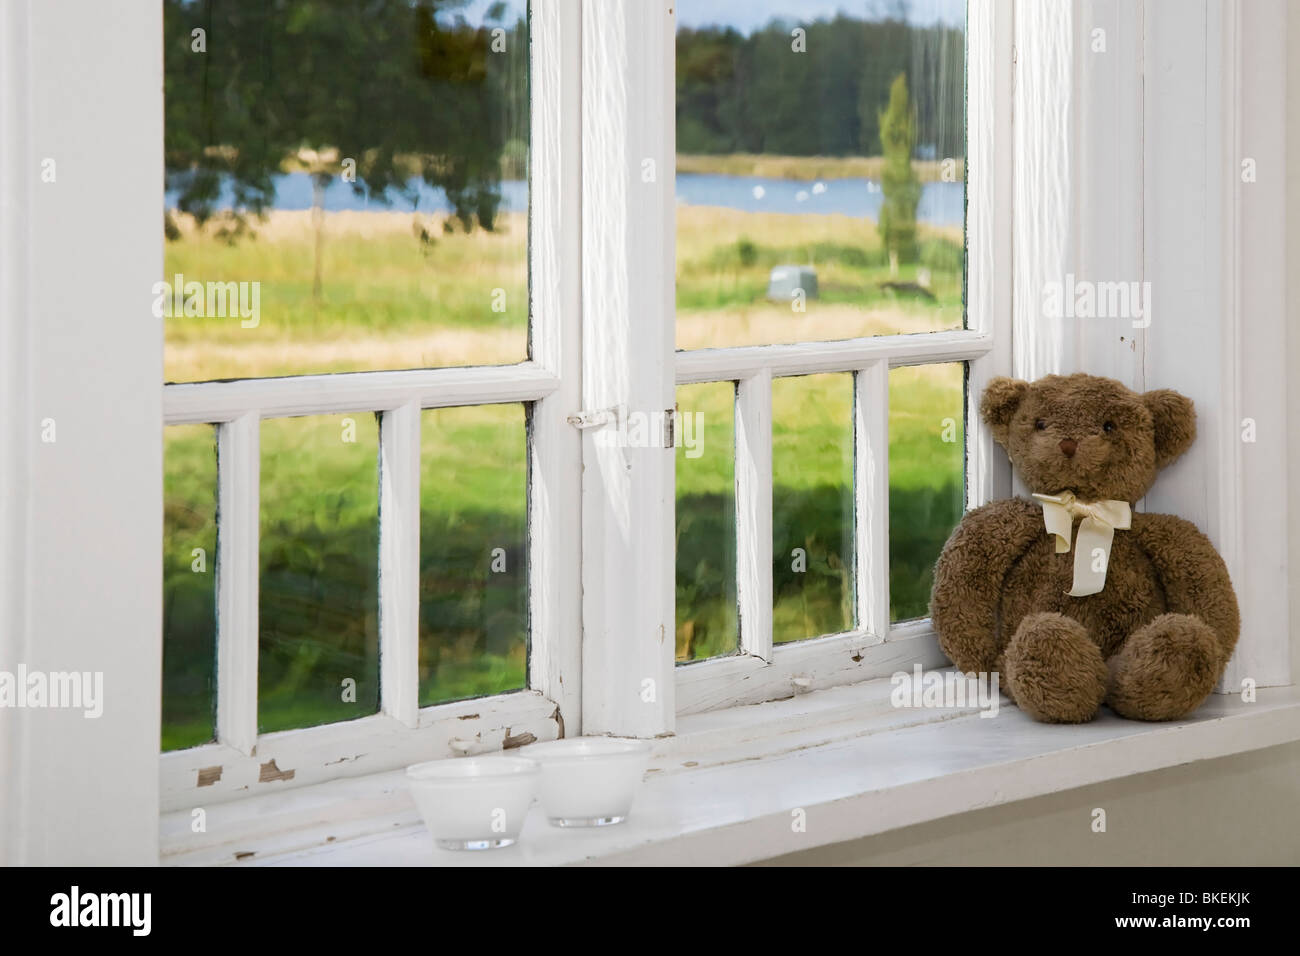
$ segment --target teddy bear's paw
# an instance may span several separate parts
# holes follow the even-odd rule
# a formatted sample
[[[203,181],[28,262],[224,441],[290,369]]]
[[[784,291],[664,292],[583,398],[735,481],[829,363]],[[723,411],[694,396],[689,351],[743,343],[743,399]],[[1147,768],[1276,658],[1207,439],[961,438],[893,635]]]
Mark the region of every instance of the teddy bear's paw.
[[[1159,616],[1132,634],[1109,662],[1110,687],[1106,702],[1117,713],[1127,718],[1153,721],[1173,720],[1185,716],[1198,707],[1211,692],[1221,670],[1219,644],[1213,630],[1198,617],[1172,613]]]
[[[1095,716],[1106,694],[1108,672],[1098,647],[1090,638],[1085,627],[1077,621],[1057,613],[1044,612],[1028,615],[1022,620],[1004,654],[1004,679],[1010,694],[1020,708],[1039,721],[1058,723],[1075,723],[1088,721]]]

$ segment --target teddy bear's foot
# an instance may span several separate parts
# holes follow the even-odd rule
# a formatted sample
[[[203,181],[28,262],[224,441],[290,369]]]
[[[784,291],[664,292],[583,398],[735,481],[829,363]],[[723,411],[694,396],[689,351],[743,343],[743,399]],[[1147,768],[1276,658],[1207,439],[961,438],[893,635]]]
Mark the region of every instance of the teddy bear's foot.
[[[1117,713],[1127,718],[1154,721],[1179,719],[1197,708],[1211,692],[1220,672],[1220,650],[1214,631],[1197,616],[1170,613],[1159,616],[1132,634],[1117,653],[1109,659],[1110,687],[1106,703]]]
[[[1107,668],[1099,650],[1082,624],[1058,613],[1045,612],[1028,615],[1021,622],[1004,653],[1004,677],[1010,694],[1020,708],[1039,721],[1059,723],[1086,722],[1095,716],[1106,694]]]

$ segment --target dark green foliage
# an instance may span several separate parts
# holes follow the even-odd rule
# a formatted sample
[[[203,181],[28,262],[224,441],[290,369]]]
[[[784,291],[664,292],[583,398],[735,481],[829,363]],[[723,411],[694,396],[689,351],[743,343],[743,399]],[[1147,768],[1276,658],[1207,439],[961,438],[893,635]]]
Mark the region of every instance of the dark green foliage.
[[[878,117],[885,162],[881,185],[884,199],[879,218],[878,229],[884,246],[890,254],[896,254],[900,262],[908,263],[916,261],[917,249],[916,211],[921,195],[921,186],[912,164],[912,156],[916,141],[916,117],[908,91],[905,75],[900,73],[891,85],[889,105]]]
[[[216,216],[219,234],[233,240],[248,231],[247,214],[259,215],[275,202],[273,178],[301,150],[330,151],[357,161],[354,191],[383,199],[393,194],[415,198],[407,182],[413,174],[444,190],[462,228],[493,226],[500,200],[502,158],[512,126],[527,115],[527,31],[525,23],[504,24],[508,54],[492,54],[490,28],[469,26],[457,13],[461,0],[164,0],[165,162],[168,188],[180,190],[178,207],[202,223]],[[234,189],[234,210],[220,215],[216,207],[223,180]],[[194,29],[205,30],[205,53],[192,50]]]
[[[906,76],[915,101],[917,142],[934,146],[937,157],[964,155],[964,128],[951,117],[959,114],[964,95],[964,33],[953,27],[917,27],[897,18],[869,22],[841,14],[833,19],[800,24],[806,31],[806,54],[791,51],[791,30],[797,21],[776,21],[746,37],[730,28],[680,29],[677,34],[676,96],[678,152],[686,154],[762,153],[801,156],[878,155],[882,149],[878,114],[887,106],[891,82],[900,72]]]
[[[964,509],[964,491],[962,477],[958,475],[940,487],[925,485],[910,487],[890,486],[890,589],[891,619],[900,621],[927,616],[935,562],[945,542],[962,516]]]

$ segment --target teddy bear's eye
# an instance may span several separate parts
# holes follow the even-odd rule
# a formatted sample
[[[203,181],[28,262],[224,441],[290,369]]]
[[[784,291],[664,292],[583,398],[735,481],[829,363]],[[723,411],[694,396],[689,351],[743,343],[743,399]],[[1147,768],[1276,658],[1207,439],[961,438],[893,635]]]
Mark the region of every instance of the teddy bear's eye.
[[[1115,431],[1116,425],[1111,421],[1106,421],[1103,425],[1103,429],[1105,433],[1111,433]]]
[[[1046,429],[1047,425],[1046,421],[1040,418],[1035,421],[1034,425],[1036,429],[1041,431]]]

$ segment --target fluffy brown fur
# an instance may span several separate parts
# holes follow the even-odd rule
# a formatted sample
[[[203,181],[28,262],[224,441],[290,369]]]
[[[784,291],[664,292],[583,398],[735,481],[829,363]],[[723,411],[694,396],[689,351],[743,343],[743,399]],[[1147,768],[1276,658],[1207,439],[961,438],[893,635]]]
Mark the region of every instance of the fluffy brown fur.
[[[995,501],[967,513],[948,541],[936,566],[930,612],[944,652],[961,671],[999,672],[1005,690],[1021,708],[1042,722],[1089,721],[1103,702],[1123,717],[1166,721],[1190,714],[1210,694],[1235,646],[1240,625],[1237,601],[1225,565],[1208,540],[1192,523],[1171,515],[1133,513],[1132,529],[1115,531],[1104,589],[1094,596],[1070,597],[1075,553],[1057,554],[1045,529],[1041,504],[1027,498]],[[1195,438],[1195,411],[1190,400],[1168,389],[1138,394],[1112,379],[1079,374],[1047,377],[1032,383],[1000,377],[989,383],[982,398],[981,415],[1032,493],[1072,492],[1082,500],[1115,499],[1135,504],[1154,483],[1158,470],[1184,453]]]

